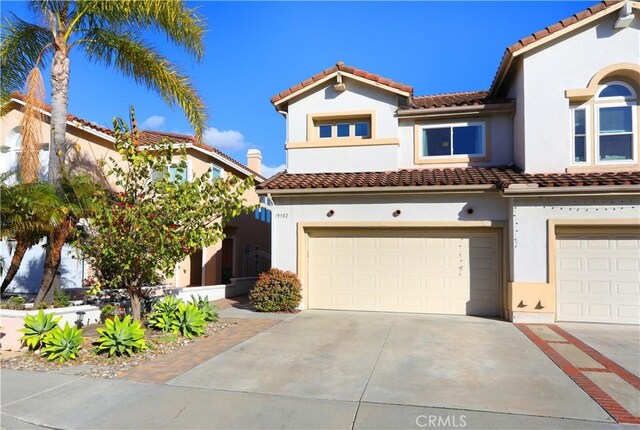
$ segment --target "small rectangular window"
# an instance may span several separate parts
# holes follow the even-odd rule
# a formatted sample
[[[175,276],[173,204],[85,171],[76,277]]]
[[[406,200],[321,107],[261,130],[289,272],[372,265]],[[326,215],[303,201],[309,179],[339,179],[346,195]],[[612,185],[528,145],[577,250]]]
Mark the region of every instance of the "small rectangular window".
[[[369,123],[365,122],[356,122],[355,125],[355,136],[360,137],[369,137]]]
[[[168,167],[169,173],[169,180],[172,182],[176,182],[183,183],[187,181],[188,169],[184,167],[172,165]]]
[[[586,113],[585,109],[574,109],[574,163],[582,163],[586,162]]]
[[[220,168],[214,165],[212,165],[211,168],[211,178],[213,179],[222,177],[223,169]]]
[[[484,128],[482,124],[467,124],[442,127],[425,128],[422,132],[422,157],[467,155],[465,156],[479,156],[484,155]]]
[[[348,123],[338,123],[337,126],[337,137],[349,137],[350,135],[350,124]]]
[[[332,136],[332,125],[328,124],[323,124],[319,126],[319,137],[322,138],[331,138]]]

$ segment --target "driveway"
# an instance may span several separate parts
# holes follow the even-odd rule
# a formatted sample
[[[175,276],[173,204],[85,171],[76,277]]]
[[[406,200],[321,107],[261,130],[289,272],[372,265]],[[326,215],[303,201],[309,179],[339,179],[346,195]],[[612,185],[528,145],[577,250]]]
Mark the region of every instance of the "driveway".
[[[2,428],[329,428],[334,429],[463,427],[468,428],[504,428],[629,429],[618,424],[512,324],[497,320],[468,317],[317,311],[304,311],[223,352],[164,384],[151,384],[128,380],[104,380],[61,374],[2,371]]]
[[[349,401],[369,405],[397,405],[495,412],[545,417],[553,417],[605,422],[612,422],[612,418],[509,322],[470,317],[320,311],[307,311],[281,323],[170,381],[169,385],[302,398]]]

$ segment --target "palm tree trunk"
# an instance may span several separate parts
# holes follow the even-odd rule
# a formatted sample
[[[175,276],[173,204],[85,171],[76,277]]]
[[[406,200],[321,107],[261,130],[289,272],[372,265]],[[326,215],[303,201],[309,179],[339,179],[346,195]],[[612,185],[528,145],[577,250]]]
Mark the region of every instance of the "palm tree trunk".
[[[10,266],[7,271],[6,275],[1,285],[1,289],[0,294],[3,294],[12,281],[19,269],[24,256],[26,252],[30,247],[30,242],[22,238],[16,238],[17,240]]]
[[[43,301],[51,289],[60,265],[62,249],[71,231],[72,223],[68,218],[56,228],[48,237],[45,257],[43,277],[40,289],[34,303],[36,306]]]
[[[60,166],[60,158],[64,153],[66,138],[66,127],[68,111],[68,89],[70,65],[67,48],[63,43],[57,44],[53,59],[51,71],[52,97],[51,95],[51,135],[50,140],[49,163],[48,168],[49,172],[48,181],[55,185],[58,181]]]

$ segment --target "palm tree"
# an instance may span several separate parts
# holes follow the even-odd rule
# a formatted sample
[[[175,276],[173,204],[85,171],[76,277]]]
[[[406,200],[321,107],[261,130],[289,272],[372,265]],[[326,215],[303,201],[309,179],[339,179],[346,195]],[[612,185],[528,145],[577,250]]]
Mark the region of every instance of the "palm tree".
[[[182,0],[112,0],[106,1],[84,0],[30,0],[30,7],[39,17],[39,23],[29,23],[14,15],[6,19],[1,28],[0,65],[2,72],[0,79],[0,101],[5,107],[12,91],[21,91],[32,70],[45,68],[45,60],[51,58],[51,143],[49,157],[49,182],[56,184],[60,174],[60,159],[64,152],[68,103],[68,91],[70,66],[69,55],[73,49],[80,50],[89,60],[111,67],[160,94],[167,104],[180,106],[195,129],[196,135],[201,135],[206,118],[204,105],[188,78],[180,73],[177,68],[141,37],[140,33],[150,30],[162,33],[175,44],[199,61],[204,53],[203,35],[205,30],[203,18],[193,9],[186,7]]]
[[[60,266],[62,249],[64,245],[74,238],[77,230],[77,226],[83,218],[90,218],[97,204],[102,201],[99,197],[106,190],[87,173],[72,173],[67,169],[62,169],[59,184],[56,191],[59,202],[56,212],[60,220],[56,228],[48,232],[43,275],[41,287],[34,302],[36,305],[43,301],[53,286],[54,279]]]
[[[15,245],[11,261],[1,285],[1,293],[5,292],[17,273],[26,252],[44,237],[54,231],[61,220],[59,208],[60,202],[52,185],[34,182],[26,183],[20,183],[10,186],[3,180],[0,186],[0,231],[0,237],[15,240]]]

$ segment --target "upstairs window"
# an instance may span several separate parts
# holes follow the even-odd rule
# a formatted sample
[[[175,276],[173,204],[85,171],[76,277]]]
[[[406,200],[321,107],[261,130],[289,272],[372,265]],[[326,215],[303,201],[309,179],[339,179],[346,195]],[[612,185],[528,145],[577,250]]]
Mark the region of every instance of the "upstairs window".
[[[587,134],[586,130],[587,124],[586,117],[587,119],[586,107],[573,108],[573,159],[575,164],[583,163],[587,163]]]
[[[223,175],[224,170],[220,167],[214,164],[212,164],[211,167],[211,177],[212,179],[221,178]]]
[[[596,145],[597,163],[610,164],[633,161],[637,158],[637,122],[636,118],[637,104],[637,97],[635,92],[628,84],[621,82],[613,82],[603,86],[597,94],[595,102],[596,114],[595,120],[596,128]]]
[[[458,123],[454,124],[427,126],[422,127],[421,134],[421,151],[420,155],[422,158],[431,157],[453,157],[457,156],[480,157],[485,156],[486,152],[485,145],[485,136],[484,123]]]
[[[365,139],[371,137],[371,127],[370,120],[360,119],[355,120],[342,120],[317,123],[316,127],[318,131],[318,135],[319,139],[348,138],[358,138]]]

